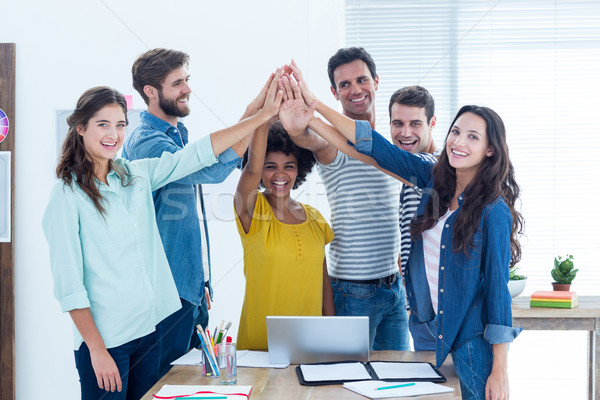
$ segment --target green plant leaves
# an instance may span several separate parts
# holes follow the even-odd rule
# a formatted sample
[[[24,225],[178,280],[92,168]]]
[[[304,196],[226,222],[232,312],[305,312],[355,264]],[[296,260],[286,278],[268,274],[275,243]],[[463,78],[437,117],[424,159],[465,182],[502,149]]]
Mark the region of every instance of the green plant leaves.
[[[567,255],[565,259],[562,258],[562,256],[555,257],[554,262],[554,269],[551,270],[551,275],[555,282],[561,284],[569,284],[575,279],[576,275],[579,270],[574,268],[573,255]]]
[[[517,269],[519,269],[520,268],[515,265],[513,265],[513,266],[509,268],[509,280],[522,280],[526,279],[526,276],[522,275],[517,275],[516,273]]]

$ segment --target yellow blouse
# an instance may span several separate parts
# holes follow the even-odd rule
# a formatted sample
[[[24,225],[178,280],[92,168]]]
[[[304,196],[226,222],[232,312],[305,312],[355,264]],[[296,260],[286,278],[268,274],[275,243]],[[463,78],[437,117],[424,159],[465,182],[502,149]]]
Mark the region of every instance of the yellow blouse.
[[[266,315],[322,315],[323,274],[323,262],[325,255],[325,245],[333,240],[334,233],[319,211],[309,205],[301,204],[305,212],[306,220],[299,224],[286,224],[279,221],[275,216],[265,196],[259,192],[249,232],[246,234],[236,213],[236,220],[244,251],[244,272],[246,280],[245,293],[237,339],[237,349],[267,350]]]

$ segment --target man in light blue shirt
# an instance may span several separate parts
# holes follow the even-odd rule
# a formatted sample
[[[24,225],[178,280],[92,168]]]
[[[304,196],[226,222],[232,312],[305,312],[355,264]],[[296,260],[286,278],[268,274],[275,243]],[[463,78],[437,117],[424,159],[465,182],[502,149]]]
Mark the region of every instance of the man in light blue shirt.
[[[201,183],[221,183],[240,163],[247,146],[242,141],[220,155],[217,163],[167,185],[153,193],[157,222],[162,241],[183,307],[160,323],[159,328],[161,339],[160,376],[168,371],[171,362],[187,352],[195,339],[194,328],[198,322],[205,328],[208,323],[208,311],[212,294],[210,283],[210,257],[207,225]],[[140,94],[148,106],[147,111],[141,113],[140,123],[125,141],[122,156],[129,160],[158,157],[164,152],[174,153],[182,149],[188,143],[188,130],[178,119],[190,114],[189,102],[191,91],[188,81],[190,76],[188,72],[189,56],[184,52],[165,49],[153,49],[141,55],[134,63],[132,68],[133,86]],[[202,213],[199,219],[198,202]]]

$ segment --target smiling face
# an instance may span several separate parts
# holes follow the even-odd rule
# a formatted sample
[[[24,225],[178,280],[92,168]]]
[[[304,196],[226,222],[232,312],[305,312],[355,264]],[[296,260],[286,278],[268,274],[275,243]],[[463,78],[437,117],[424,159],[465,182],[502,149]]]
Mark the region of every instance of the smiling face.
[[[78,134],[82,136],[85,149],[97,167],[102,170],[108,170],[108,162],[114,158],[121,147],[126,131],[126,118],[124,110],[120,105],[115,103],[103,107],[91,117],[85,126],[81,125],[77,127]]]
[[[170,72],[165,78],[162,84],[162,89],[158,89],[158,96],[159,106],[163,113],[171,117],[184,117],[190,114],[189,101],[191,90],[188,84],[190,75],[185,67],[179,67]]]
[[[409,106],[402,104],[394,103],[391,109],[391,113],[390,131],[393,143],[398,147],[412,153],[420,153],[426,151],[429,147],[432,140],[432,131],[435,125],[436,119],[434,115],[428,125],[425,107],[419,107]]]
[[[298,163],[296,158],[293,154],[287,155],[283,152],[279,151],[268,152],[265,157],[262,175],[262,183],[266,188],[265,193],[267,196],[284,197],[289,197],[291,189],[294,185],[298,172]]]
[[[446,140],[446,150],[449,160],[450,165],[456,169],[457,173],[471,173],[473,177],[486,157],[492,157],[494,152],[492,147],[488,143],[487,128],[485,120],[476,114],[470,112],[466,112],[458,117],[450,131]]]
[[[378,77],[373,78],[366,63],[359,59],[349,63],[341,65],[335,69],[332,75],[337,88],[331,88],[332,93],[341,103],[345,114],[355,119],[367,119],[362,116],[366,113],[374,113],[374,108],[375,92],[378,87]]]

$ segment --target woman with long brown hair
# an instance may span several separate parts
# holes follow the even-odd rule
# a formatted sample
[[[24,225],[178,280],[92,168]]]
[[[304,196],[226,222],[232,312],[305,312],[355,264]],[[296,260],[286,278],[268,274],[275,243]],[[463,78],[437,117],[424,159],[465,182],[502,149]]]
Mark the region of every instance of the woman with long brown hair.
[[[513,341],[522,329],[512,327],[511,298],[508,290],[509,268],[520,260],[521,251],[518,239],[524,221],[515,206],[519,193],[508,151],[504,123],[497,113],[486,107],[470,105],[461,107],[451,125],[438,164],[433,164],[395,146],[373,130],[367,122],[352,120],[319,102],[316,108],[334,127],[311,121],[308,126],[329,141],[339,143],[340,132],[360,152],[371,157],[383,168],[425,189],[411,229],[413,240],[405,280],[413,321],[420,324],[436,321],[437,331],[432,333],[436,341],[436,362],[439,367],[451,352],[460,381],[463,399],[508,399],[509,392],[507,368],[508,343]],[[300,86],[283,76],[280,84],[285,88],[284,99],[301,94],[307,104],[314,104],[315,98],[303,82]],[[298,119],[311,120],[298,111]]]
[[[54,293],[64,312],[69,312],[74,324],[75,360],[80,379],[82,399],[139,399],[157,381],[159,369],[156,325],[181,306],[155,220],[152,191],[216,162],[217,156],[277,114],[282,95],[273,84],[269,89],[262,109],[252,116],[226,129],[210,134],[173,154],[166,152],[159,158],[147,159],[131,162],[115,157],[123,142],[127,123],[125,99],[122,94],[108,87],[91,88],[81,96],[74,111],[68,118],[69,129],[57,169],[58,180],[53,189],[44,215],[43,226],[50,250],[50,260],[54,282]]]

